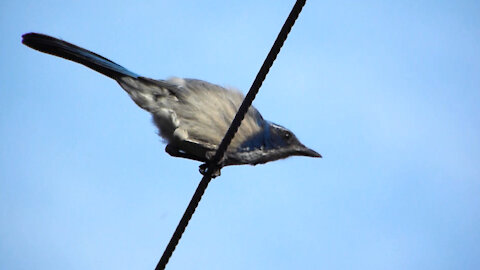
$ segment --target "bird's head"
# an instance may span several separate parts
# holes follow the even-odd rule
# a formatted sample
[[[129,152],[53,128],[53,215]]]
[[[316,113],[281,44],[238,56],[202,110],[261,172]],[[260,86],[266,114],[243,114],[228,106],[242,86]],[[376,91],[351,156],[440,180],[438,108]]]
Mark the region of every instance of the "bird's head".
[[[318,157],[322,157],[320,154],[302,144],[297,138],[293,132],[282,126],[272,123],[268,122],[267,121],[268,125],[265,136],[265,149],[269,152],[277,153],[275,159],[279,159],[284,158],[291,156],[299,156]]]
[[[292,132],[286,128],[268,121],[263,121],[263,130],[242,144],[240,152],[241,158],[240,157],[241,163],[258,164],[264,163],[293,156],[323,157],[320,154],[302,144]]]

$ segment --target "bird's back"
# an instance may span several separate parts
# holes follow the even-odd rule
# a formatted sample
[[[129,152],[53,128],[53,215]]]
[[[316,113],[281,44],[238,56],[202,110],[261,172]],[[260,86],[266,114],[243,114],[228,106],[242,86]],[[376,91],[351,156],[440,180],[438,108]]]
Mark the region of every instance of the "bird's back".
[[[140,107],[152,113],[154,122],[159,129],[161,136],[169,142],[188,140],[214,146],[218,146],[226,132],[243,100],[244,96],[238,90],[225,88],[218,85],[199,80],[191,79],[172,78],[168,80],[154,80],[145,78],[135,79],[127,77],[118,80],[120,84]],[[242,142],[246,141],[248,136],[261,132],[263,128],[263,119],[260,114],[255,108],[251,106],[229,148],[234,149],[238,148]]]

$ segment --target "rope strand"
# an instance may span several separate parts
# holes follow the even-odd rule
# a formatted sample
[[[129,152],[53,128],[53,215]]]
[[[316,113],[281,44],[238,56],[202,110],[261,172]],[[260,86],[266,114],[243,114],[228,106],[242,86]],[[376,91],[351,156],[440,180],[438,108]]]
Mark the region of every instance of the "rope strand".
[[[209,162],[208,167],[193,196],[173,235],[155,269],[160,270],[165,268],[190,220],[212,178],[212,174],[219,169],[219,163],[232,140],[248,110],[252,103],[278,54],[301,11],[307,0],[297,0],[275,41],[256,77],[250,89],[242,103],[236,115],[218,148],[215,155]]]

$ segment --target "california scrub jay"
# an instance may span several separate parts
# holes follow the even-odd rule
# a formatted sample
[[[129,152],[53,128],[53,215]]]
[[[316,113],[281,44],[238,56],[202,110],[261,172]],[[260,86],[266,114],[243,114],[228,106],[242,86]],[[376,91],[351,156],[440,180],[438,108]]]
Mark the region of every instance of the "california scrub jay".
[[[171,156],[187,158],[207,163],[213,156],[243,100],[243,96],[240,92],[203,81],[193,79],[171,78],[167,80],[156,80],[140,76],[109,60],[97,54],[67,42],[46,35],[35,33],[24,34],[22,43],[36,50],[64,58],[84,65],[117,81],[139,107],[151,113],[153,117],[153,121],[159,130],[159,135],[168,143],[165,150]],[[294,155],[316,157],[322,157],[317,152],[304,146],[291,131],[281,126],[265,120],[255,108],[251,106],[226,152],[220,166],[247,164],[255,165],[289,157]]]

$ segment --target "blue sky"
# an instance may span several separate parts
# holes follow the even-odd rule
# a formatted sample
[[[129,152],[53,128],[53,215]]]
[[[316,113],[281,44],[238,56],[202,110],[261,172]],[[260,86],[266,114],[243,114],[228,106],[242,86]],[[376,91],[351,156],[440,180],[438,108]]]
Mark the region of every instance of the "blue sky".
[[[303,143],[324,155],[323,160],[296,157],[264,165],[228,167],[211,183],[170,262],[169,269],[480,269],[480,38],[480,4],[475,1],[308,1],[254,103],[265,118],[291,128]],[[32,50],[20,44],[22,34],[33,31],[52,35],[92,50],[142,75],[155,78],[174,76],[197,78],[247,91],[294,2],[288,1],[86,1],[4,1],[0,2],[0,195],[0,269],[153,269],[162,253],[200,179],[197,162],[168,157],[148,114],[137,107],[114,81],[80,65]]]

